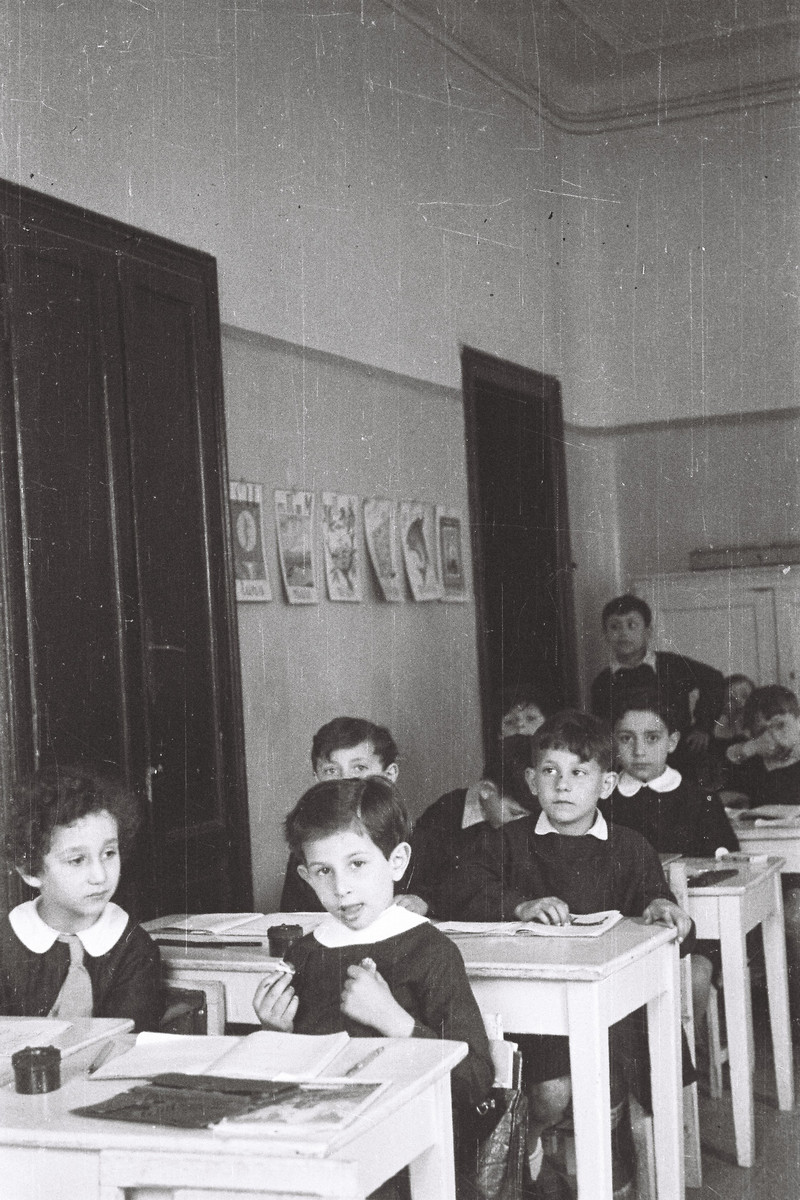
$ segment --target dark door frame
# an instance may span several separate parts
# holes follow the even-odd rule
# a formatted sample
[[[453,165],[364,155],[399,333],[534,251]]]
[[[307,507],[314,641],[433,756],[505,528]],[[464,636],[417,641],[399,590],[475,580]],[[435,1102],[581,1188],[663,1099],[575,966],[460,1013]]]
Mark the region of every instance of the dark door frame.
[[[482,451],[481,418],[487,419],[486,400],[498,403],[497,419],[503,420],[500,403],[529,405],[530,425],[536,428],[529,447],[542,467],[542,493],[550,519],[548,557],[543,576],[536,577],[552,599],[553,626],[534,636],[555,638],[552,657],[556,666],[548,683],[548,695],[540,697],[553,708],[577,704],[578,678],[572,571],[564,453],[564,434],[560,387],[558,379],[464,346],[461,355],[468,487],[484,750],[487,756],[497,741],[507,663],[498,661],[490,649],[490,626],[502,616],[487,596],[486,498],[493,481],[487,476],[488,464]],[[518,451],[517,432],[508,425],[509,451]],[[520,547],[525,548],[527,529],[520,530]],[[520,512],[524,512],[524,497],[520,497]]]

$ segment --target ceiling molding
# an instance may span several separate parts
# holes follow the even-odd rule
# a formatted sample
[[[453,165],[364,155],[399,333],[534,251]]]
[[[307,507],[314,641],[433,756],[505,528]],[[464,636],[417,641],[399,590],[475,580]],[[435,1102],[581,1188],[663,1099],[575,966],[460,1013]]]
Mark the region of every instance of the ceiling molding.
[[[639,0],[640,29],[624,27],[608,15],[621,0],[576,0],[526,0],[522,10],[517,0],[454,0],[449,6],[438,0],[382,0],[391,9],[474,70],[560,130],[588,135],[753,110],[763,106],[796,102],[800,97],[800,9],[781,21],[767,13],[749,27],[720,24],[707,0],[691,0],[695,13],[707,13],[704,25],[698,16],[679,41],[673,26],[663,28],[659,39],[642,35],[647,12],[663,12],[663,0]],[[511,19],[524,12],[519,23]]]

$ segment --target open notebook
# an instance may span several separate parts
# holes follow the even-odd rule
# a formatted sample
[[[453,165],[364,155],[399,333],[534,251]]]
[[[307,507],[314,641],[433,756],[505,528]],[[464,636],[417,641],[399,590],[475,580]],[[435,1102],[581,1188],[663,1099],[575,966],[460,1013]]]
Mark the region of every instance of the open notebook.
[[[496,923],[451,921],[438,923],[438,927],[442,932],[455,936],[485,936],[500,937],[521,935],[578,938],[596,937],[608,931],[622,919],[622,913],[617,910],[608,910],[589,914],[571,915],[569,925],[553,925],[530,921],[502,922]]]
[[[93,1073],[91,1079],[144,1079],[171,1072],[184,1074],[207,1075],[256,1080],[290,1080],[314,1078],[326,1068],[348,1044],[349,1036],[345,1031],[329,1035],[307,1035],[260,1030],[244,1037],[212,1036],[196,1036],[150,1033],[140,1033],[132,1049],[106,1063]]]

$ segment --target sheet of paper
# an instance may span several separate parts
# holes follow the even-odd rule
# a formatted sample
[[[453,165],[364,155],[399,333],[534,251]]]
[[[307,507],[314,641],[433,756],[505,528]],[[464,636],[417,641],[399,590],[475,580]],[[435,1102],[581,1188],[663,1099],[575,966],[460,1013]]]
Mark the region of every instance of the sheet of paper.
[[[352,1082],[345,1080],[325,1080],[302,1085],[297,1093],[277,1100],[268,1106],[245,1114],[240,1117],[227,1118],[213,1127],[213,1133],[225,1137],[256,1137],[290,1135],[294,1138],[343,1128],[353,1121],[389,1087],[388,1082]]]
[[[528,936],[593,937],[604,933],[622,919],[622,913],[617,910],[607,910],[600,912],[572,916],[569,925],[552,925],[531,921],[523,922],[491,923],[450,921],[438,923],[438,927],[443,933],[459,936],[486,936],[499,937],[523,935]]]
[[[132,1049],[104,1064],[93,1073],[91,1079],[132,1079],[149,1078],[167,1072],[202,1074],[212,1063],[238,1044],[243,1039],[226,1036],[196,1036],[145,1032],[139,1034]]]
[[[10,1057],[18,1050],[30,1046],[41,1046],[54,1044],[56,1038],[70,1028],[70,1022],[46,1017],[39,1018],[27,1017],[2,1017],[0,1021],[0,1057]]]
[[[214,935],[226,933],[261,917],[260,913],[206,913],[171,919],[167,922],[157,927],[162,930],[167,929],[184,932],[202,933]]]

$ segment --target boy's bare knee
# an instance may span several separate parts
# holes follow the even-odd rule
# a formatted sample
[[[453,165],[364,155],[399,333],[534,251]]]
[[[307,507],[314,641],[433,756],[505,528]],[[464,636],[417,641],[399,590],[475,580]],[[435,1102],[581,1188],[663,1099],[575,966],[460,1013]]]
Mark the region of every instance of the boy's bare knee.
[[[530,1086],[528,1095],[533,1117],[537,1124],[545,1128],[559,1121],[568,1107],[571,1097],[571,1082],[569,1076],[534,1083]]]

